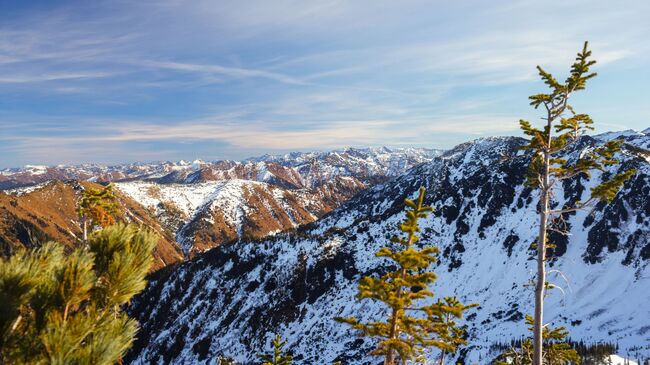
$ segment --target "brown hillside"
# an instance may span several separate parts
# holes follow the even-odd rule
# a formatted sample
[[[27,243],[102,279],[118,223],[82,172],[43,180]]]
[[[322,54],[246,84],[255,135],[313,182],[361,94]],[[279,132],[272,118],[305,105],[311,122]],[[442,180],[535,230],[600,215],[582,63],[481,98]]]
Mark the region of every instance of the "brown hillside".
[[[365,187],[361,182],[354,178],[338,177],[316,188],[293,190],[256,182],[247,182],[233,183],[237,188],[229,198],[240,195],[242,199],[234,199],[235,203],[226,204],[220,198],[198,210],[186,225],[180,231],[181,243],[190,257],[195,254],[237,239],[258,239],[272,234],[289,230],[299,226],[313,222],[345,202]],[[172,203],[161,204],[163,212],[159,218],[161,222],[173,221],[163,215],[175,216],[179,214],[166,214],[165,209],[174,205]],[[231,204],[235,204],[237,213],[233,213]]]
[[[91,187],[98,188],[102,186],[89,182],[63,181],[52,181],[30,191],[9,193],[0,191],[0,253],[4,256],[9,255],[19,247],[34,247],[39,246],[48,241],[57,241],[71,249],[81,243],[81,230],[76,208],[82,189]],[[172,263],[182,260],[182,253],[174,241],[173,236],[166,230],[139,204],[123,194],[117,192],[121,212],[119,220],[124,222],[141,224],[152,229],[158,233],[160,237],[159,243],[154,252],[156,260],[154,269],[158,269]]]

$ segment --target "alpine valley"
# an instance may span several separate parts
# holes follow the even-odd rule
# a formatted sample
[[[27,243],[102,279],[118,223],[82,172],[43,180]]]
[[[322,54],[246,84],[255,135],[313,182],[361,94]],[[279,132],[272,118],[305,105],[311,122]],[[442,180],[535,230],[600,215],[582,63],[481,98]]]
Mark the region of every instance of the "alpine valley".
[[[480,303],[465,319],[469,345],[454,355],[458,364],[487,364],[500,352],[498,345],[529,335],[523,317],[533,311],[534,248],[537,194],[523,185],[530,156],[519,149],[526,141],[516,137],[490,137],[464,143],[449,150],[372,148],[267,156],[242,161],[172,162],[107,167],[95,165],[46,167],[36,166],[0,171],[0,247],[6,256],[20,246],[36,246],[53,239],[72,247],[80,243],[79,221],[74,208],[81,191],[101,183],[114,182],[123,220],[145,224],[160,233],[156,271],[150,275],[148,286],[127,309],[141,324],[137,340],[124,361],[131,363],[217,364],[220,357],[230,357],[243,364],[252,363],[276,333],[284,338],[296,364],[330,364],[337,359],[346,364],[378,364],[380,360],[368,355],[373,345],[333,319],[338,316],[355,316],[364,321],[380,318],[387,309],[369,300],[357,301],[357,283],[362,276],[381,274],[389,268],[374,254],[378,249],[392,244],[390,239],[403,216],[404,198],[415,198],[421,185],[427,188],[426,202],[437,210],[422,223],[420,246],[433,245],[441,250],[434,270],[439,278],[432,289],[436,296],[456,295],[463,303]],[[610,204],[600,203],[591,209],[564,214],[563,227],[570,235],[550,234],[553,243],[550,281],[558,287],[547,298],[546,321],[568,327],[573,341],[617,343],[619,353],[635,358],[650,355],[650,129],[584,136],[564,154],[570,160],[612,139],[625,139],[619,165],[611,166],[604,171],[565,180],[554,196],[561,206],[585,199],[591,186],[621,170],[638,169]]]

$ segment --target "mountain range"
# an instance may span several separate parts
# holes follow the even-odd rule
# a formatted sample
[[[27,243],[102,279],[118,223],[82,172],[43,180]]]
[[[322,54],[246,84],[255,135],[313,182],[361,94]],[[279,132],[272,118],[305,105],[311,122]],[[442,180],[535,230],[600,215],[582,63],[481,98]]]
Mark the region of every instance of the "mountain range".
[[[132,363],[215,363],[220,356],[232,357],[243,364],[252,363],[276,332],[282,336],[298,364],[326,364],[338,359],[345,364],[377,364],[378,360],[368,355],[373,343],[357,336],[333,317],[353,315],[365,321],[385,315],[386,309],[371,301],[356,301],[356,285],[361,277],[385,272],[387,264],[373,254],[388,244],[403,216],[403,198],[413,198],[421,185],[428,189],[426,202],[437,209],[423,224],[421,244],[437,246],[441,253],[434,269],[439,278],[432,290],[437,296],[456,295],[462,302],[480,304],[465,319],[469,345],[454,356],[460,364],[489,363],[499,350],[497,345],[527,336],[524,315],[532,312],[533,293],[529,283],[534,277],[534,249],[537,194],[522,184],[530,156],[519,149],[526,141],[515,137],[491,137],[461,144],[449,150],[373,148],[263,156],[242,161],[176,162],[106,166],[94,165],[20,168],[0,170],[0,247],[5,256],[20,246],[36,246],[53,239],[72,247],[79,243],[80,230],[75,208],[82,190],[111,182],[115,184],[122,220],[144,224],[159,232],[161,239],[156,250],[156,266],[147,288],[135,299],[127,311],[141,323],[138,339],[125,361]],[[554,245],[550,280],[560,288],[548,296],[546,317],[554,325],[566,325],[575,341],[617,343],[622,354],[650,357],[650,193],[650,129],[641,132],[629,131],[582,137],[564,156],[569,160],[609,140],[623,138],[622,164],[601,172],[565,181],[555,196],[559,206],[584,199],[591,187],[620,170],[636,168],[637,173],[610,204],[598,204],[591,210],[564,214],[562,223],[571,235],[550,234]]]
[[[7,169],[0,171],[0,183],[7,188],[0,192],[0,247],[6,255],[19,246],[33,247],[49,240],[57,240],[72,247],[80,242],[81,233],[79,219],[75,211],[81,192],[87,187],[99,187],[98,183],[115,183],[123,220],[155,227],[166,240],[159,251],[168,253],[157,260],[157,268],[173,263],[202,251],[239,238],[256,239],[312,222],[329,212],[365,188],[387,180],[418,164],[429,161],[442,152],[428,149],[390,149],[383,148],[348,149],[325,152],[293,153],[282,156],[268,155],[243,161],[188,162],[187,161],[109,166],[89,165],[45,167],[28,166],[20,169]]]
[[[313,188],[337,176],[354,176],[365,184],[379,182],[389,177],[396,176],[416,164],[427,161],[440,154],[440,150],[421,148],[412,148],[392,149],[385,147],[376,148],[347,148],[340,150],[321,152],[295,152],[283,155],[266,155],[247,159],[242,161],[224,160],[206,162],[201,160],[151,163],[137,163],[108,166],[96,164],[46,166],[36,165],[28,165],[21,168],[10,168],[0,169],[0,190],[29,186],[52,180],[87,180],[101,183],[136,180],[151,181],[164,184],[169,183],[192,183],[221,180],[240,179],[264,182],[293,188],[304,187]]]

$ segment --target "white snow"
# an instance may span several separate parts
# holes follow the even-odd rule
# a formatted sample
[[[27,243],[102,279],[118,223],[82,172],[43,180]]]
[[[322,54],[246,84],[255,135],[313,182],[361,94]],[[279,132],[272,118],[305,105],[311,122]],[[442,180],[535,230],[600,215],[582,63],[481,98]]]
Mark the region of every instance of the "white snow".
[[[640,365],[635,361],[633,360],[628,357],[617,355],[612,355],[608,357],[609,361],[602,364],[600,365]]]

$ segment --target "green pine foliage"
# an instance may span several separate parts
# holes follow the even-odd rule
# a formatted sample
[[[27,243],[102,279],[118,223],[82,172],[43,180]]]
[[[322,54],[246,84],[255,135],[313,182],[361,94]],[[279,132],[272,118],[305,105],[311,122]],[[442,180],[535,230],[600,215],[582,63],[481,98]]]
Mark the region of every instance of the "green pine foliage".
[[[564,327],[553,328],[546,326],[543,330],[542,336],[544,345],[542,356],[544,365],[576,365],[581,364],[581,358],[578,353],[566,340],[568,333]],[[531,365],[533,357],[533,346],[531,338],[527,338],[522,341],[520,348],[511,348],[507,350],[498,357],[493,365]],[[526,322],[532,332],[534,328],[534,318],[527,314]]]
[[[119,206],[113,191],[113,185],[109,185],[102,189],[89,188],[83,192],[77,211],[82,221],[83,227],[83,241],[86,242],[87,238],[87,228],[89,224],[91,228],[95,226],[107,227],[116,224],[115,217],[119,212]]]
[[[62,245],[52,242],[32,251],[23,249],[11,257],[0,261],[0,323],[0,363],[13,364],[112,364],[117,363],[131,345],[138,329],[138,324],[119,309],[146,286],[145,277],[153,263],[152,252],[158,240],[153,234],[133,226],[116,225],[94,233],[89,238],[87,247],[77,249],[68,255],[64,254]]]
[[[282,339],[280,335],[276,335],[272,342],[273,348],[273,354],[262,354],[258,355],[259,359],[262,361],[262,365],[291,365],[293,362],[293,357],[285,354],[285,350],[282,348],[286,345],[287,341]]]
[[[437,348],[441,350],[441,364],[446,353],[454,353],[458,346],[465,344],[464,331],[458,327],[456,320],[462,318],[464,311],[475,305],[463,305],[455,298],[438,299],[434,304],[418,306],[419,301],[433,298],[434,294],[429,289],[436,279],[436,275],[428,269],[436,260],[437,248],[433,247],[415,248],[419,238],[418,220],[426,217],[434,209],[424,205],[425,189],[421,187],[417,201],[406,199],[406,218],[398,227],[405,237],[393,237],[392,241],[396,244],[394,248],[382,248],[376,253],[377,257],[389,259],[396,265],[396,269],[378,277],[365,277],[360,280],[357,297],[359,300],[370,299],[383,303],[389,310],[388,318],[367,323],[362,323],[354,317],[335,319],[348,324],[362,335],[376,339],[377,345],[372,355],[385,357],[385,364],[404,364],[408,361],[423,361],[426,349]]]
[[[520,120],[521,130],[531,139],[522,149],[532,151],[534,156],[527,175],[527,186],[534,188],[551,188],[556,181],[572,178],[581,175],[589,177],[593,170],[603,171],[606,166],[619,164],[614,155],[621,150],[623,140],[614,140],[583,154],[577,161],[571,162],[556,156],[587,131],[594,129],[592,119],[586,114],[578,114],[569,103],[569,98],[574,92],[585,89],[587,81],[597,75],[589,69],[597,62],[590,59],[591,54],[586,41],[583,50],[579,52],[571,69],[570,76],[561,84],[554,76],[537,66],[541,78],[550,89],[550,93],[543,93],[530,96],[531,104],[535,109],[542,107],[546,113],[544,125],[542,129],[533,127],[529,121]],[[627,179],[635,174],[636,170],[626,170],[590,189],[592,194],[588,201],[578,203],[578,207],[586,207],[589,203],[600,200],[608,202],[613,199]],[[546,156],[550,159],[548,163],[550,182],[545,186],[543,179]]]

